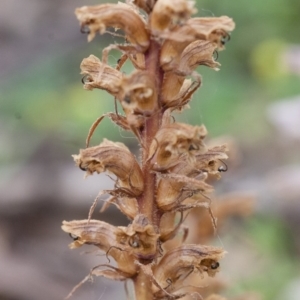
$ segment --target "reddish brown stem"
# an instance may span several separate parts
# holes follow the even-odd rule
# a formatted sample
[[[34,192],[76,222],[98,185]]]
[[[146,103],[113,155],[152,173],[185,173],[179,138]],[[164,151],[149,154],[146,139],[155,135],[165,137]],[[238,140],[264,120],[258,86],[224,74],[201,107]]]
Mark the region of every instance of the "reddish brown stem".
[[[158,104],[159,110],[146,120],[145,125],[141,133],[142,141],[143,139],[142,160],[142,168],[144,179],[144,193],[138,198],[139,212],[146,215],[149,221],[157,228],[159,228],[160,216],[155,197],[156,197],[156,174],[153,173],[151,169],[151,165],[149,161],[147,161],[150,146],[156,134],[160,127],[162,118],[162,112],[160,109],[160,103]],[[163,74],[159,64],[160,46],[156,41],[152,40],[149,49],[145,54],[146,66],[147,71],[154,76],[156,83],[156,90],[160,96]],[[134,280],[135,293],[136,299],[143,300],[153,300],[152,287],[152,280],[150,276],[145,273],[141,267],[140,271]],[[161,98],[158,98],[159,103]]]
[[[134,285],[135,293],[135,299],[138,300],[153,300],[152,289],[152,282],[150,277],[141,270],[138,274],[133,281]]]
[[[150,164],[147,160],[150,146],[159,128],[161,123],[162,115],[161,111],[158,111],[146,120],[145,125],[141,134],[143,140],[144,146],[142,156],[142,168],[144,176],[144,184],[145,182],[144,192],[138,200],[140,212],[146,215],[150,222],[154,225],[158,226],[159,220],[159,216],[155,199],[156,181],[156,175],[152,172],[150,168]],[[145,53],[146,69],[149,73],[153,75],[156,80],[156,88],[159,95],[161,87],[163,74],[159,64],[160,46],[156,41],[152,40],[149,48],[147,52]],[[158,107],[160,107],[160,103],[158,103]],[[160,101],[160,97],[158,100]]]

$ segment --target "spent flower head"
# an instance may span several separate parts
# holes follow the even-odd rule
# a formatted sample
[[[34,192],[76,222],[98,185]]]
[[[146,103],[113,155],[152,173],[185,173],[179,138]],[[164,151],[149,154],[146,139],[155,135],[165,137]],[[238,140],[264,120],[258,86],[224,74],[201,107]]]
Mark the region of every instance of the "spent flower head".
[[[92,245],[100,249],[115,260],[116,265],[104,264],[94,268],[82,283],[92,276],[101,276],[116,280],[133,280],[136,298],[140,300],[155,299],[180,299],[199,292],[200,283],[208,276],[213,277],[219,271],[220,261],[225,253],[223,249],[194,243],[184,244],[190,230],[184,223],[187,215],[193,210],[201,208],[206,210],[206,217],[213,232],[216,227],[216,220],[211,209],[212,178],[218,179],[223,171],[228,149],[225,145],[210,147],[205,144],[207,132],[205,125],[194,126],[176,122],[172,115],[174,111],[182,111],[187,107],[197,89],[201,86],[201,76],[195,71],[198,66],[206,66],[217,71],[221,65],[215,59],[217,51],[223,50],[235,25],[231,18],[225,16],[219,17],[191,18],[197,11],[192,0],[129,0],[123,3],[86,6],[76,9],[75,13],[80,23],[81,31],[87,33],[88,41],[92,41],[97,34],[114,33],[110,28],[123,32],[125,39],[123,44],[113,44],[103,49],[101,58],[91,55],[83,60],[80,66],[83,77],[83,87],[88,90],[102,89],[108,92],[123,109],[124,115],[117,112],[106,113],[93,123],[87,139],[87,147],[80,150],[79,155],[73,155],[76,165],[88,175],[105,172],[116,177],[114,190],[103,190],[99,195],[108,194],[109,198],[101,210],[104,211],[110,203],[116,205],[132,222],[127,226],[114,226],[108,223],[91,218],[97,199],[93,205],[86,220],[64,221],[62,229],[71,235],[74,241],[70,244],[70,248]],[[141,160],[137,159],[124,144],[103,139],[98,146],[89,147],[89,141],[95,129],[105,116],[124,130],[133,131],[141,148]],[[108,54],[113,49],[120,50],[121,56],[115,68],[108,65]],[[125,75],[121,70],[125,60],[130,60],[135,69],[131,74]],[[190,286],[186,279],[195,275],[199,282],[198,286]],[[206,299],[223,299],[213,295]],[[177,245],[173,246],[171,242],[177,240]]]

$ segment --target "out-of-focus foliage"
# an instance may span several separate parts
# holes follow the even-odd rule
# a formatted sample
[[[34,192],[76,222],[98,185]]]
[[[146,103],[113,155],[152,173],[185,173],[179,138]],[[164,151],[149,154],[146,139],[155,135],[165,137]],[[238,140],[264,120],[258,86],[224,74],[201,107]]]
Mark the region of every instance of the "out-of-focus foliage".
[[[244,269],[243,265],[236,265],[238,270],[240,266],[243,270],[239,270],[242,278],[230,289],[226,292],[231,296],[240,294],[245,291],[259,291],[264,299],[280,299],[279,295],[281,295],[285,287],[293,277],[299,275],[297,271],[299,264],[291,259],[294,255],[293,250],[294,249],[293,240],[287,227],[278,220],[262,215],[251,219],[246,222],[246,233],[243,241],[247,246],[244,251],[252,251],[255,253],[253,261],[245,261],[245,265],[249,267]],[[244,259],[247,260],[247,253]]]

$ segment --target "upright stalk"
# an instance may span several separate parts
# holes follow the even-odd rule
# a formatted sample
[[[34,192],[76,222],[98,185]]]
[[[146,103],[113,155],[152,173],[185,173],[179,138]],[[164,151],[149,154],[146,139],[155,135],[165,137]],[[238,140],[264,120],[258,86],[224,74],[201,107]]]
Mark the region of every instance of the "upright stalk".
[[[151,164],[148,159],[150,146],[161,124],[162,115],[162,111],[158,110],[157,112],[145,120],[144,126],[141,131],[141,135],[143,143],[141,151],[142,151],[142,170],[145,184],[143,194],[138,198],[138,202],[140,213],[145,214],[152,224],[155,226],[159,226],[159,212],[155,201],[156,193],[156,174],[151,169]],[[162,83],[163,73],[162,69],[160,67],[159,63],[160,45],[154,40],[150,40],[150,45],[145,54],[145,68],[152,78],[155,83],[155,87],[159,96]],[[158,107],[162,106],[158,97]]]
[[[214,59],[213,55],[215,51],[223,49],[229,33],[235,27],[233,22],[229,17],[211,18],[190,18],[196,11],[193,0],[134,0],[127,3],[107,4],[76,9],[76,15],[80,22],[82,32],[87,33],[90,42],[96,34],[107,32],[107,27],[124,30],[127,44],[119,45],[111,45],[103,50],[101,60],[92,54],[81,62],[84,88],[90,90],[96,88],[105,90],[117,99],[125,114],[109,113],[103,115],[93,124],[88,136],[88,140],[103,118],[107,116],[117,125],[134,133],[141,147],[141,161],[140,163],[124,144],[104,139],[99,145],[80,150],[79,154],[73,156],[78,167],[89,175],[95,173],[108,172],[115,175],[116,183],[113,190],[105,190],[101,193],[110,196],[102,210],[112,203],[132,221],[128,226],[115,226],[99,220],[90,219],[97,202],[97,198],[86,220],[63,222],[62,229],[71,235],[74,240],[69,246],[73,249],[85,244],[96,246],[114,259],[117,267],[107,264],[94,267],[84,282],[94,275],[116,280],[133,280],[137,300],[179,299],[191,293],[184,280],[193,273],[214,277],[219,267],[219,260],[224,256],[224,250],[216,247],[193,244],[183,244],[187,231],[183,225],[184,217],[190,211],[198,207],[206,207],[212,218],[209,195],[214,188],[205,181],[210,176],[220,176],[220,159],[227,159],[226,146],[208,148],[203,141],[207,133],[205,126],[194,126],[176,122],[172,115],[173,111],[185,109],[201,83],[201,77],[194,71],[198,65],[205,65],[217,70],[220,65]],[[113,49],[121,50],[122,55],[115,69],[107,64],[109,51]],[[126,58],[130,60],[136,69],[131,74],[125,75],[121,70]],[[166,242],[173,239],[177,241],[177,247],[172,246]],[[180,221],[176,223],[177,215]]]
[[[135,299],[138,300],[138,299],[145,300],[153,300],[152,288],[152,284],[151,277],[150,277],[146,274],[143,272],[139,272],[135,278],[133,279],[135,295]]]

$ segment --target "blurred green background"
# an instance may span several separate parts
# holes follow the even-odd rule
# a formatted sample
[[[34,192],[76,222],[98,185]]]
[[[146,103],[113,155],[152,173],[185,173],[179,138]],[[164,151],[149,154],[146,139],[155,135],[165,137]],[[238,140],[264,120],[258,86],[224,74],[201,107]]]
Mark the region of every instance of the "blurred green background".
[[[16,1],[4,0],[1,5],[0,20],[0,136],[1,196],[0,205],[1,261],[6,263],[0,274],[0,299],[40,299],[42,289],[35,292],[27,285],[18,289],[8,287],[11,282],[22,279],[22,271],[14,271],[14,264],[9,264],[16,254],[21,261],[30,258],[33,268],[39,268],[44,282],[41,286],[48,292],[59,282],[63,287],[56,293],[42,299],[54,299],[63,295],[87,273],[93,262],[88,267],[82,262],[77,264],[78,276],[59,269],[65,260],[69,260],[69,267],[74,264],[70,257],[78,260],[79,252],[70,255],[67,246],[68,240],[59,228],[61,219],[85,218],[90,204],[99,189],[99,185],[91,189],[81,182],[82,174],[74,167],[70,156],[83,147],[88,130],[93,121],[105,112],[114,110],[113,98],[102,91],[85,91],[82,87],[79,66],[82,59],[92,54],[100,57],[102,48],[110,43],[119,42],[117,38],[104,35],[87,44],[85,35],[80,34],[79,26],[73,12],[77,6],[104,3],[108,1],[86,1],[30,0]],[[237,224],[232,238],[229,231],[223,241],[225,248],[235,243],[249,244],[256,256],[241,270],[232,256],[229,268],[240,270],[228,276],[231,285],[227,292],[230,298],[251,290],[257,292],[265,299],[300,299],[299,281],[300,217],[299,165],[300,113],[299,103],[300,99],[300,0],[251,1],[205,0],[197,2],[198,16],[205,17],[227,15],[234,19],[236,26],[224,51],[220,52],[218,60],[222,65],[219,73],[201,66],[197,71],[203,76],[203,85],[193,98],[190,109],[178,117],[182,121],[194,124],[204,123],[208,129],[210,138],[226,135],[234,138],[239,152],[237,162],[221,181],[219,191],[248,190],[257,193],[257,212],[253,218]],[[120,130],[105,119],[98,128],[92,140],[94,146],[105,137],[123,142],[133,147],[137,144],[130,134]],[[59,233],[59,246],[53,250],[56,257],[41,257],[37,265],[34,256],[48,251],[35,243],[42,235],[44,244],[50,240],[54,243]],[[117,63],[121,53],[111,51],[109,59],[112,65]],[[99,293],[88,294],[87,299],[98,299]],[[250,269],[256,261],[262,268]],[[53,266],[43,267],[48,258]],[[108,294],[112,284],[105,281]],[[272,109],[281,102],[283,109]],[[292,123],[280,123],[281,117]],[[109,214],[103,218],[112,218]]]

